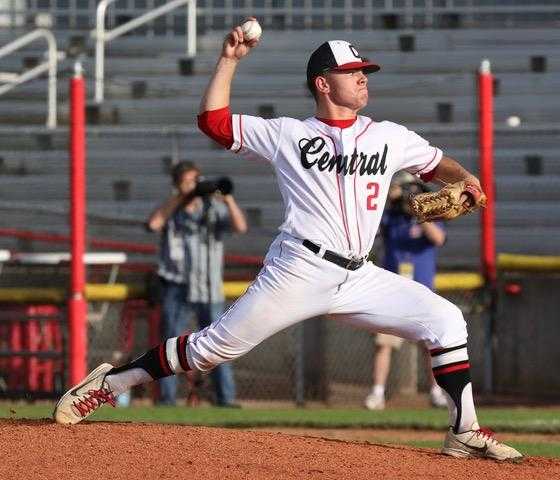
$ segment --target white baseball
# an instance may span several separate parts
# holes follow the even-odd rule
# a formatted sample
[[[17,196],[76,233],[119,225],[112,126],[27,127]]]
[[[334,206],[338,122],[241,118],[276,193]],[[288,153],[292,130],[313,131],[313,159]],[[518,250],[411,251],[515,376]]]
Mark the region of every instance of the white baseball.
[[[257,20],[246,20],[241,26],[242,31],[244,36],[244,40],[251,40],[260,38],[262,32],[262,28]]]
[[[511,116],[507,118],[506,122],[509,127],[513,127],[514,128],[520,126],[521,122],[521,120],[519,116]]]

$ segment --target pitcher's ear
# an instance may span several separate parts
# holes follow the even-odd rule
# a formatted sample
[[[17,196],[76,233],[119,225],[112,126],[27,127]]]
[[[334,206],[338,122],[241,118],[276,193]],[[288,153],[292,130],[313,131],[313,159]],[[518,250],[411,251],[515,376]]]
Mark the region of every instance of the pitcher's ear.
[[[318,76],[314,79],[315,87],[315,88],[318,93],[322,93],[325,94],[330,92],[330,87],[328,83],[327,78],[324,76]]]

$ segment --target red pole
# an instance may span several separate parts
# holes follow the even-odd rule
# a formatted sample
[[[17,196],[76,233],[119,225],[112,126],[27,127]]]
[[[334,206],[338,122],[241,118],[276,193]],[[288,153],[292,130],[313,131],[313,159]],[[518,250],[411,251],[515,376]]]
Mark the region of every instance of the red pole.
[[[480,174],[481,186],[487,197],[487,207],[481,210],[481,261],[484,274],[487,280],[491,285],[495,285],[496,277],[495,219],[495,190],[493,153],[494,143],[493,104],[493,77],[491,73],[489,60],[482,60],[478,78],[479,90],[479,116],[480,128],[479,132]]]
[[[85,128],[85,84],[80,63],[76,63],[74,76],[70,82],[70,172],[71,194],[70,216],[71,230],[71,274],[70,297],[68,301],[69,325],[69,349],[70,383],[74,385],[80,382],[86,374],[87,366],[87,304],[85,298],[85,291],[86,275],[84,261],[86,221],[86,193],[85,174],[86,151]]]

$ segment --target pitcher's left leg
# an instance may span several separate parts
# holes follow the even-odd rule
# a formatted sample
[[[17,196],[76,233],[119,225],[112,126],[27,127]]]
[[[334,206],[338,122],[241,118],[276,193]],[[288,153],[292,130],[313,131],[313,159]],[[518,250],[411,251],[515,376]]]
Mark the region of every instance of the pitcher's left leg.
[[[456,456],[480,456],[503,460],[521,459],[521,454],[513,449],[496,441],[486,430],[481,430],[478,424],[473,398],[467,347],[467,329],[462,313],[459,308],[422,285],[409,279],[368,264],[358,271],[359,275],[351,276],[348,283],[342,287],[336,306],[333,310],[334,318],[365,328],[397,335],[412,341],[423,341],[430,350],[434,375],[439,386],[446,392],[448,400],[450,428],[445,441],[443,453]]]
[[[465,344],[467,337],[466,325],[461,312],[456,306],[421,284],[368,263],[360,269],[350,274],[347,281],[341,285],[329,313],[338,319],[362,328],[398,336],[411,341],[424,341],[430,350]]]

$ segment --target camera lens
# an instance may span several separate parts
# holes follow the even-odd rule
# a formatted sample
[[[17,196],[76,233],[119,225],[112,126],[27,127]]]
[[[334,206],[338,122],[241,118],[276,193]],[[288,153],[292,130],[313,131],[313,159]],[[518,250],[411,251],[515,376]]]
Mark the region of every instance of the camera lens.
[[[228,195],[232,193],[233,191],[233,184],[230,178],[228,177],[222,177],[217,180],[217,187],[223,195]]]
[[[225,195],[231,194],[233,191],[233,183],[229,177],[222,177],[216,180],[203,180],[198,182],[194,191],[194,196],[205,196],[210,195],[218,191]]]
[[[201,181],[197,183],[194,193],[195,196],[206,196],[211,194],[218,190],[218,188],[216,182],[212,181]]]

